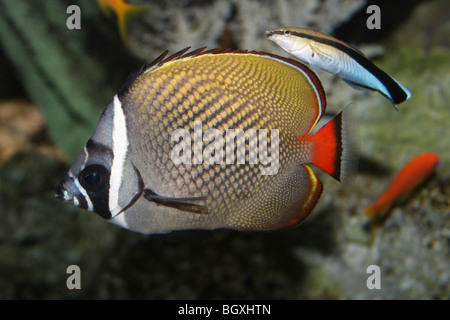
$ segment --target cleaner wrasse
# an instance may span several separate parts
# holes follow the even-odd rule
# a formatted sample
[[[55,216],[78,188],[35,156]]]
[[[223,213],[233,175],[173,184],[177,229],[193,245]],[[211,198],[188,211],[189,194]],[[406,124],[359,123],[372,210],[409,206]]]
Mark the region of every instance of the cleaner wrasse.
[[[342,41],[320,32],[310,29],[291,27],[285,27],[266,31],[266,37],[274,42],[287,52],[302,61],[310,64],[313,68],[317,67],[333,74],[341,78],[353,87],[369,89],[379,92],[391,101],[394,106],[403,102],[411,97],[410,91],[389,75],[374,64],[360,51]]]

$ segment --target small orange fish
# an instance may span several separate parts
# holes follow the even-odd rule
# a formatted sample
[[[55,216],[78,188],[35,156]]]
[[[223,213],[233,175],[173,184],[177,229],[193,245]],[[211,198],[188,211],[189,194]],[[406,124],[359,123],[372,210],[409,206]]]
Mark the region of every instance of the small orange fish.
[[[132,15],[146,11],[150,10],[150,8],[133,5],[128,4],[123,1],[125,0],[96,0],[105,15],[109,15],[110,11],[113,10],[117,17],[119,32],[122,39],[128,45],[127,32],[126,28],[127,26],[127,19]]]
[[[433,173],[441,158],[437,154],[431,153],[424,153],[414,158],[404,166],[392,181],[387,189],[379,198],[375,203],[370,205],[365,208],[365,213],[370,217],[372,221],[379,217],[383,217],[389,210],[396,200],[409,194],[429,176]]]

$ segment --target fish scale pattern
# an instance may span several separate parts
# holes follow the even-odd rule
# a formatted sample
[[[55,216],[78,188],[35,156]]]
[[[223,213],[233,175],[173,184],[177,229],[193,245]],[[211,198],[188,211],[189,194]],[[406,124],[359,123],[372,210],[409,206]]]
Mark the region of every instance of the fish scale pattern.
[[[195,56],[177,58],[149,69],[137,78],[127,94],[127,116],[130,120],[128,127],[132,152],[139,156],[132,160],[141,172],[145,184],[150,186],[158,194],[171,197],[207,197],[200,203],[208,208],[208,215],[177,212],[187,224],[209,224],[218,227],[259,230],[272,229],[296,219],[292,215],[304,214],[304,203],[317,199],[322,187],[311,170],[302,165],[308,158],[309,147],[300,141],[301,137],[308,133],[320,117],[325,105],[323,89],[314,85],[315,75],[307,69],[301,70],[272,57],[250,53],[208,53]],[[252,163],[251,152],[258,153],[258,129],[267,129],[267,144],[270,153],[271,139],[271,130],[276,129],[279,133],[279,173],[272,175],[261,175],[262,163]],[[218,130],[222,138],[209,141],[203,137],[201,151],[222,149],[222,164],[204,163],[209,152],[195,152],[195,123],[200,123],[203,136],[210,129]],[[189,131],[191,162],[174,164],[172,152],[178,141],[172,141],[172,132],[180,129]],[[227,163],[226,145],[235,141],[234,163]],[[227,136],[227,129],[240,129],[248,136]],[[245,164],[235,162],[241,158],[245,159]]]

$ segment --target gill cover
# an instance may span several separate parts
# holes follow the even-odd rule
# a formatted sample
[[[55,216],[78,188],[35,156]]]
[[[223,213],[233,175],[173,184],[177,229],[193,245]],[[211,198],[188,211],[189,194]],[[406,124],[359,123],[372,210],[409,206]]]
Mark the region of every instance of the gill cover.
[[[139,172],[130,160],[129,156],[126,120],[119,97],[116,95],[106,108],[101,117],[94,134],[80,153],[76,158],[65,180],[60,183],[58,192],[67,201],[72,200],[76,206],[95,212],[105,219],[111,219],[131,206],[142,194],[144,186]]]

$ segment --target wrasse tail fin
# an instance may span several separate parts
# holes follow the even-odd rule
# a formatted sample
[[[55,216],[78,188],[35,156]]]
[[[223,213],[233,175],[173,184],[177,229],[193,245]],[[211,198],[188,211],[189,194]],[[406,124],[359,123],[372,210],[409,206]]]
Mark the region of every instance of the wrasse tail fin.
[[[339,181],[343,182],[357,170],[357,135],[355,131],[355,119],[353,119],[350,109],[346,108],[343,112],[339,113],[336,117],[327,123],[315,133],[306,138],[312,143],[311,163],[327,173]]]
[[[400,88],[403,92],[402,91],[399,98],[397,98],[397,99],[393,97],[393,100],[392,98],[394,105],[399,104],[411,98],[411,94],[410,90],[405,87],[399,82],[396,79],[392,78],[394,81]]]

